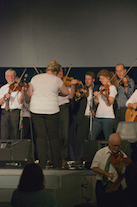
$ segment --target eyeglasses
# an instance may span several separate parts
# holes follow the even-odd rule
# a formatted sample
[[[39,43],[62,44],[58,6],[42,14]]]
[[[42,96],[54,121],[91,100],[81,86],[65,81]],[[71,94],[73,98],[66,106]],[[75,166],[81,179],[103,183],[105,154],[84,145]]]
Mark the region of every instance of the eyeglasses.
[[[106,78],[104,77],[105,78],[100,78],[99,81],[104,80]]]

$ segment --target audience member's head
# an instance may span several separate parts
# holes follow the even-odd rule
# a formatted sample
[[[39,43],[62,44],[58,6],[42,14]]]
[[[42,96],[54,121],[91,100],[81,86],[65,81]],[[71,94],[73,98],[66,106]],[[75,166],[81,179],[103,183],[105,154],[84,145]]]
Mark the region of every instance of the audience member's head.
[[[38,165],[34,163],[29,163],[31,164],[27,164],[24,169],[21,176],[18,187],[18,190],[24,192],[31,192],[38,191],[45,188],[44,185],[44,176],[42,170],[42,168]]]

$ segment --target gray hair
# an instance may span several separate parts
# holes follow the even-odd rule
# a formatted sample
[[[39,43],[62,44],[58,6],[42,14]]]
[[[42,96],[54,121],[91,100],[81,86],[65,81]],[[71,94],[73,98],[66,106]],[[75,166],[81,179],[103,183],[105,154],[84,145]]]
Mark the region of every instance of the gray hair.
[[[6,77],[8,73],[8,72],[12,72],[16,78],[16,71],[10,68],[11,69],[6,70],[5,75]]]

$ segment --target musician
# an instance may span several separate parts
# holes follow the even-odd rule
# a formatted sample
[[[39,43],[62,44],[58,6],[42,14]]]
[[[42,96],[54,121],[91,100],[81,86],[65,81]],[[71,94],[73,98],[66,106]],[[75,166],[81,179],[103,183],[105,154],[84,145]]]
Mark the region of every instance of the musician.
[[[76,168],[80,168],[83,167],[84,152],[85,140],[88,139],[88,136],[90,132],[90,126],[92,126],[92,113],[94,113],[93,108],[93,91],[94,90],[95,75],[92,71],[88,71],[85,75],[85,86],[86,86],[89,93],[88,97],[85,93],[85,96],[81,97],[81,94],[78,92],[76,92],[76,100],[75,104],[77,109],[76,120],[76,136],[74,154],[75,152],[75,160]]]
[[[1,112],[1,139],[5,140],[10,138],[13,139],[18,139],[19,137],[19,124],[20,110],[22,106],[23,91],[22,89],[22,92],[18,91],[10,91],[10,85],[14,83],[15,82],[16,74],[15,70],[9,69],[5,72],[5,78],[7,82],[8,83],[1,87],[0,92],[0,103],[2,111]]]
[[[68,137],[69,119],[69,105],[70,99],[72,99],[74,97],[75,93],[75,85],[77,84],[77,80],[75,79],[73,79],[68,82],[69,83],[67,84],[71,86],[67,86],[69,91],[69,95],[67,96],[62,96],[62,94],[59,94],[58,98],[59,102],[59,106],[60,110],[59,115],[59,133],[61,148],[62,164],[62,168],[64,169],[68,169],[67,158],[68,160]],[[57,76],[58,77],[62,79],[63,79],[63,70],[61,66],[60,67],[60,71]]]
[[[127,76],[124,77],[124,76],[126,72],[125,66],[122,64],[117,64],[115,68],[115,72],[119,79],[119,80],[122,79],[122,81],[118,84],[117,89],[116,103],[117,105],[115,114],[116,116],[115,120],[114,129],[116,131],[118,124],[121,121],[125,121],[125,113],[127,108],[126,107],[126,102],[130,97],[133,93],[134,92],[135,84],[133,80]]]
[[[97,139],[98,136],[102,129],[105,137],[105,140],[108,140],[109,136],[113,131],[113,128],[115,120],[115,116],[113,110],[113,105],[115,97],[117,93],[116,87],[115,87],[117,79],[113,72],[104,69],[98,72],[97,77],[99,77],[100,82],[101,80],[102,85],[99,92],[97,91],[94,92],[94,100],[95,104],[98,104],[96,115],[93,121],[93,125],[92,136],[93,140]],[[113,79],[112,80],[112,81],[109,80]],[[106,89],[108,90],[105,90]]]
[[[120,151],[123,155],[123,157],[126,157],[125,153],[119,149],[121,144],[121,138],[118,134],[114,133],[109,136],[108,145],[108,146],[102,148],[97,151],[94,157],[91,165],[91,169],[95,172],[97,173],[96,192],[97,206],[99,207],[103,207],[103,200],[105,192],[107,187],[116,180],[118,176],[117,171],[115,168],[116,166],[115,167],[112,163],[111,164],[109,159],[112,153],[116,153]],[[121,187],[120,185],[119,190]]]
[[[134,92],[128,100],[127,99],[126,105],[128,108],[133,109],[137,109],[137,90],[134,91]]]
[[[30,101],[30,108],[33,126],[36,134],[36,145],[38,156],[38,158],[40,162],[41,167],[44,168],[46,164],[46,158],[48,147],[47,140],[47,136],[49,139],[52,159],[54,168],[61,168],[62,163],[61,162],[60,146],[59,137],[59,114],[58,95],[58,91],[59,91],[64,95],[68,95],[69,93],[68,89],[67,88],[64,84],[62,80],[58,77],[57,76],[60,70],[60,65],[54,60],[52,61],[51,61],[46,70],[46,73],[39,74],[33,77],[31,80],[28,92],[26,95],[26,101]]]

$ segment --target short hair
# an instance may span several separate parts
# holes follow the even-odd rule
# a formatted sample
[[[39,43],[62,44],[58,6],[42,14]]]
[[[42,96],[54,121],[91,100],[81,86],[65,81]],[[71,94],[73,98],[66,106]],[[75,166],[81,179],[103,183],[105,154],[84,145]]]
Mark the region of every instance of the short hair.
[[[16,71],[11,68],[5,71],[5,75],[6,77],[8,72],[12,72],[16,78]]]
[[[44,176],[42,170],[42,168],[38,165],[34,163],[29,163],[31,164],[27,164],[24,169],[20,178],[19,184],[18,186],[18,190],[24,192],[28,192],[26,193],[31,192],[38,191],[45,188],[44,185]]]
[[[85,76],[88,75],[92,77],[92,79],[95,78],[95,73],[91,71],[87,71],[85,74]]]
[[[118,64],[114,67],[116,67],[120,65],[124,66],[123,67],[123,69],[125,69],[125,65],[121,63]]]
[[[55,60],[54,60],[50,61],[50,62],[46,69],[46,73],[48,71],[54,72],[57,72],[57,75],[60,71],[60,69],[61,65]]]

